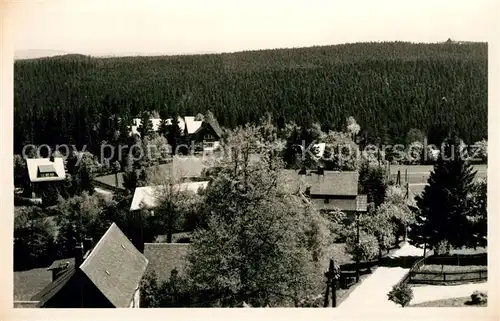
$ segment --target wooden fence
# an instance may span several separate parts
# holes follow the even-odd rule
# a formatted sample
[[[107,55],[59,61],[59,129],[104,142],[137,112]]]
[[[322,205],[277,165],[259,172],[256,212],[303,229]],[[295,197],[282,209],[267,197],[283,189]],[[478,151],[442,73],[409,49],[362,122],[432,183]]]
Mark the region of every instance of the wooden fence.
[[[411,283],[412,284],[443,284],[469,282],[487,280],[487,267],[483,268],[467,271],[465,266],[478,265],[478,266],[487,265],[487,256],[486,252],[481,254],[471,255],[463,255],[441,256],[434,255],[422,258],[415,262],[402,280],[400,280],[399,284]],[[464,266],[464,271],[421,271],[421,268],[425,265],[441,265]]]
[[[398,282],[399,285],[403,285],[409,283],[411,283],[412,279],[412,278],[419,269],[425,264],[426,256],[425,256],[415,261],[415,262],[411,267],[409,272]]]
[[[437,284],[450,283],[473,282],[478,281],[487,280],[487,269],[485,269],[470,271],[449,271],[445,272],[431,271],[418,271],[410,272],[410,283],[417,284]]]

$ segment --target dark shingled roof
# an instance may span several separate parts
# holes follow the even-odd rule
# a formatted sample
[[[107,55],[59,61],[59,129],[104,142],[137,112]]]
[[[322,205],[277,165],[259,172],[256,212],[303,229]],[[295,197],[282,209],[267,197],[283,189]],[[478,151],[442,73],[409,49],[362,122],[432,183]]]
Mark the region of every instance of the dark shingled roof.
[[[144,274],[148,261],[133,245],[117,226],[114,222],[96,245],[85,258],[84,262],[79,267],[75,267],[74,258],[57,260],[47,269],[51,270],[69,262],[69,265],[56,280],[49,284],[37,294],[32,297],[31,301],[39,301],[37,306],[41,307],[64,287],[72,278],[77,276],[78,269],[88,277],[88,278],[107,299],[116,307],[128,307],[139,284]]]
[[[296,192],[301,188],[303,190],[310,186],[310,195],[327,196],[349,196],[353,197],[358,195],[358,182],[359,174],[355,171],[342,172],[332,171],[324,171],[324,175],[319,175],[315,173],[310,173],[306,175],[299,175],[299,170],[286,170],[282,170],[282,180],[291,193]]]
[[[144,248],[144,254],[149,262],[146,273],[151,273],[154,271],[157,277],[158,281],[163,282],[167,281],[170,277],[171,271],[175,268],[181,276],[185,271],[187,263],[187,255],[189,250],[190,244],[176,243],[145,243]]]
[[[338,171],[324,171],[324,175],[313,174],[306,176],[307,183],[311,186],[310,191],[310,195],[321,195],[344,196],[356,196],[358,193],[358,180],[359,176],[358,172],[354,171],[336,172]]]
[[[329,199],[327,203],[322,197],[317,199],[310,199],[311,202],[317,210],[325,210],[325,211],[338,209],[342,211],[357,211],[357,202],[356,198],[336,199]]]
[[[218,136],[219,136],[219,139],[222,136],[223,132],[217,120],[217,119],[211,117],[207,117],[204,121],[206,123],[210,125]]]
[[[74,266],[72,266],[67,269],[54,281],[49,284],[43,289],[39,293],[32,297],[31,301],[39,301],[36,307],[41,307],[49,300],[60,290],[68,283],[75,274],[76,271]]]
[[[128,307],[133,297],[135,291],[138,287],[145,271],[148,261],[133,245],[130,241],[122,232],[114,222],[96,245],[82,264],[80,268],[83,272],[115,307]]]

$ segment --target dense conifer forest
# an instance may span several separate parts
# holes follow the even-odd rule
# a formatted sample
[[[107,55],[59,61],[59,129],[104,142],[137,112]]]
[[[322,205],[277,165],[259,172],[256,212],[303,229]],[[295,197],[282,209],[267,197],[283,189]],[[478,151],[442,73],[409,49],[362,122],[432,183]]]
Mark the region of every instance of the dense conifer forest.
[[[79,55],[73,55],[16,61],[14,68],[15,101],[14,122],[14,147],[17,154],[25,144],[51,144],[66,143],[94,146],[104,140],[111,140],[114,115],[128,122],[145,110],[156,110],[165,115],[194,115],[211,110],[222,126],[230,128],[249,122],[256,122],[269,111],[276,119],[282,118],[303,125],[319,122],[323,130],[338,129],[344,125],[348,116],[354,116],[361,126],[361,136],[374,143],[404,143],[409,129],[417,128],[430,137],[440,137],[440,133],[453,129],[469,144],[487,137],[487,43],[463,43],[415,44],[400,42],[384,43],[363,43],[304,48],[267,50],[217,54],[174,56],[98,58]]]

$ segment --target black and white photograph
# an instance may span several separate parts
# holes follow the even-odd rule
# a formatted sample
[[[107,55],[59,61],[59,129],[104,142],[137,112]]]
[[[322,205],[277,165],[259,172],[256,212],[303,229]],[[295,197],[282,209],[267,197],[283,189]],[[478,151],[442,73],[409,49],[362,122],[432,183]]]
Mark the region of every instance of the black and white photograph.
[[[493,11],[500,10],[497,1],[258,1],[100,1],[44,0],[40,1],[7,1],[13,51],[13,119],[12,124],[13,186],[4,183],[5,194],[13,198],[13,225],[6,230],[11,234],[13,309],[134,308],[330,308],[348,314],[357,310],[418,311],[418,307],[484,309],[497,305],[487,298],[492,286],[488,246],[488,130],[489,57]],[[171,309],[157,311],[168,318]]]

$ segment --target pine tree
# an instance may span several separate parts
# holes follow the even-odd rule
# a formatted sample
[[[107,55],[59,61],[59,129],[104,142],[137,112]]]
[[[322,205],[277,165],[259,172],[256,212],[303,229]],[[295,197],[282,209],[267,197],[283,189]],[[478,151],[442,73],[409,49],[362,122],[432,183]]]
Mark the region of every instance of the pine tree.
[[[127,163],[125,169],[123,173],[123,186],[128,190],[133,193],[138,185],[138,182],[139,178],[136,170],[134,167],[134,163],[132,158],[130,154],[127,158]]]
[[[170,126],[168,126],[168,131],[167,140],[172,150],[172,155],[175,155],[178,144],[180,143],[181,133],[178,119],[180,118],[177,115],[176,117],[172,117],[172,120]]]
[[[139,126],[138,130],[139,134],[140,132],[141,138],[147,137],[153,133],[153,125],[148,111],[144,111],[141,115],[141,125]]]
[[[168,122],[168,108],[165,106],[164,108],[160,109],[159,115],[161,120],[159,125],[158,132],[161,135],[166,138],[168,134],[169,125]]]
[[[439,158],[429,178],[428,183],[421,195],[417,196],[416,201],[419,210],[416,217],[417,223],[411,230],[411,239],[416,243],[425,244],[435,248],[439,242],[447,240],[453,247],[469,246],[473,241],[471,224],[468,218],[472,210],[472,199],[475,173],[471,165],[466,162],[460,149],[460,141],[455,135],[447,140],[444,152]]]

